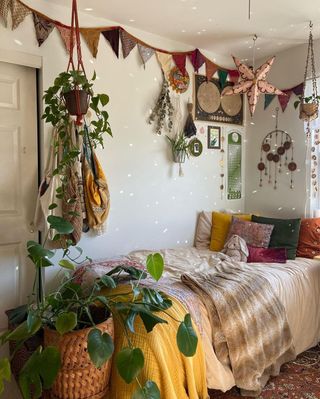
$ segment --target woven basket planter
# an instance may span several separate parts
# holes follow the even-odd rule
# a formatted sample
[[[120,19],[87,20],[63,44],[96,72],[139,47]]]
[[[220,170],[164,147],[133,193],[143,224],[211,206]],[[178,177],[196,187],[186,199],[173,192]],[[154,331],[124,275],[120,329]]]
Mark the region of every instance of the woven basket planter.
[[[55,346],[59,348],[61,355],[62,366],[55,381],[51,391],[51,399],[100,399],[104,398],[107,392],[111,368],[111,358],[105,365],[98,369],[94,366],[89,357],[87,350],[87,336],[92,328],[80,330],[68,333],[61,336],[58,332],[45,328],[44,339],[45,346]],[[111,318],[96,326],[100,330],[107,333],[113,337],[114,331],[113,319]]]
[[[305,121],[309,122],[317,118],[318,116],[318,104],[314,102],[310,103],[301,103],[300,106],[300,111],[299,118]]]

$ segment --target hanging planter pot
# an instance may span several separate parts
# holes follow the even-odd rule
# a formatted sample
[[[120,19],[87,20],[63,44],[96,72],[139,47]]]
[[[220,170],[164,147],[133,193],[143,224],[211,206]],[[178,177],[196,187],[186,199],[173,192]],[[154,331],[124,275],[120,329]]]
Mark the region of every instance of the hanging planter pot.
[[[53,399],[77,399],[81,398],[92,399],[101,399],[105,397],[107,392],[109,383],[112,359],[110,359],[102,366],[98,369],[91,361],[88,353],[87,344],[87,337],[92,328],[90,328],[74,331],[61,335],[57,331],[46,328],[44,331],[44,342],[45,346],[57,346],[61,354],[61,368],[53,385],[51,390]],[[114,328],[113,319],[110,318],[95,326],[103,333],[108,333],[113,339],[114,335]]]
[[[318,107],[319,107],[317,102],[313,102],[309,103],[302,102],[300,105],[300,109],[299,118],[304,121],[309,122],[317,118],[318,116]]]
[[[84,90],[72,90],[63,94],[64,97],[67,110],[68,110],[69,114],[73,116],[84,115],[87,113],[89,106],[90,96],[88,92]]]
[[[184,163],[186,159],[186,151],[182,150],[178,151],[173,151],[173,159],[175,163]]]

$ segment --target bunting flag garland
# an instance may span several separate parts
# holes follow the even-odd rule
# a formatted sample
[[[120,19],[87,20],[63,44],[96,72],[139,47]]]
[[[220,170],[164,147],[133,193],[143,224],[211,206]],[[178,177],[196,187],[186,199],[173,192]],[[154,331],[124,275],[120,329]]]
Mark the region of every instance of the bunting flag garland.
[[[170,72],[171,66],[172,58],[171,54],[164,53],[160,52],[156,52],[157,58],[166,77],[169,72]]]
[[[229,78],[232,83],[236,84],[238,82],[239,78],[240,75],[238,70],[232,70],[230,71],[229,72]]]
[[[304,84],[302,83],[296,86],[291,89],[295,95],[299,96],[303,94],[303,92]]]
[[[144,46],[139,43],[138,42],[138,47],[139,53],[143,62],[145,68],[145,66],[146,62],[154,55],[155,51],[153,48],[151,48]]]
[[[114,29],[103,31],[102,32],[103,35],[110,44],[112,48],[112,49],[117,57],[118,59],[119,57],[119,36],[120,36],[119,32],[119,28],[115,28],[117,29]]]
[[[125,30],[121,30],[120,32],[120,36],[122,45],[123,58],[125,59],[130,53],[136,45],[137,43]]]
[[[264,110],[268,109],[267,108],[271,103],[276,96],[275,94],[265,94],[264,106]]]
[[[12,0],[2,0],[0,3],[0,15],[2,18],[4,22],[5,27],[7,27],[7,23],[8,17],[11,1]]]
[[[205,60],[206,71],[206,75],[207,81],[210,81],[212,77],[216,72],[218,70],[218,66],[212,62],[208,59]]]
[[[39,47],[41,46],[48,37],[54,28],[54,24],[43,18],[39,15],[33,13],[34,26],[35,28],[36,36],[38,43]]]
[[[228,76],[228,72],[223,70],[218,70],[219,82],[222,90],[223,89],[224,89],[226,81]]]
[[[82,36],[87,44],[90,51],[93,57],[96,58],[98,52],[98,48],[100,37],[100,31],[96,29],[90,28],[80,28],[80,33],[81,31]]]
[[[11,5],[12,25],[12,30],[15,30],[25,18],[28,14],[31,14],[31,10],[30,10],[17,0],[11,0]]]
[[[186,55],[184,54],[173,54],[173,59],[176,65],[184,76],[186,73]]]
[[[290,98],[292,94],[292,90],[283,90],[283,93],[286,95],[279,95],[278,97],[281,108],[283,112],[284,112],[290,100]]]
[[[63,42],[68,53],[70,52],[71,42],[71,29],[68,28],[63,26],[57,25],[56,26],[61,36]],[[73,43],[75,43],[76,42],[75,33]]]
[[[198,71],[200,68],[205,62],[205,58],[199,50],[200,49],[195,49],[194,52],[193,50],[189,56],[190,61],[194,68],[195,72],[199,72]]]

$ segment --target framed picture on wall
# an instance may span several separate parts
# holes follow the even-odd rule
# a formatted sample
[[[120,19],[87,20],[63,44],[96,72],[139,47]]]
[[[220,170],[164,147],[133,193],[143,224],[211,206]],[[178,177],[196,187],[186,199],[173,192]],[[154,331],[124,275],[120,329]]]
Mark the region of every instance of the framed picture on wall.
[[[207,132],[208,138],[208,149],[220,149],[221,147],[221,127],[213,126],[208,126],[208,134]]]

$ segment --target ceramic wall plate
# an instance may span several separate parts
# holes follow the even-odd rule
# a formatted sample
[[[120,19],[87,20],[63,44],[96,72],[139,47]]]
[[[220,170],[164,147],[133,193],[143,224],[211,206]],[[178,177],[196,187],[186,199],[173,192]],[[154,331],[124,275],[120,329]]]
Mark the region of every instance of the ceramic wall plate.
[[[201,141],[199,139],[195,138],[193,138],[189,143],[189,151],[192,156],[196,157],[200,156],[203,150],[203,146]]]
[[[179,68],[175,66],[170,70],[168,78],[172,89],[178,93],[182,93],[186,92],[189,86],[190,80],[190,78],[188,72],[186,71],[185,75],[183,75]]]

